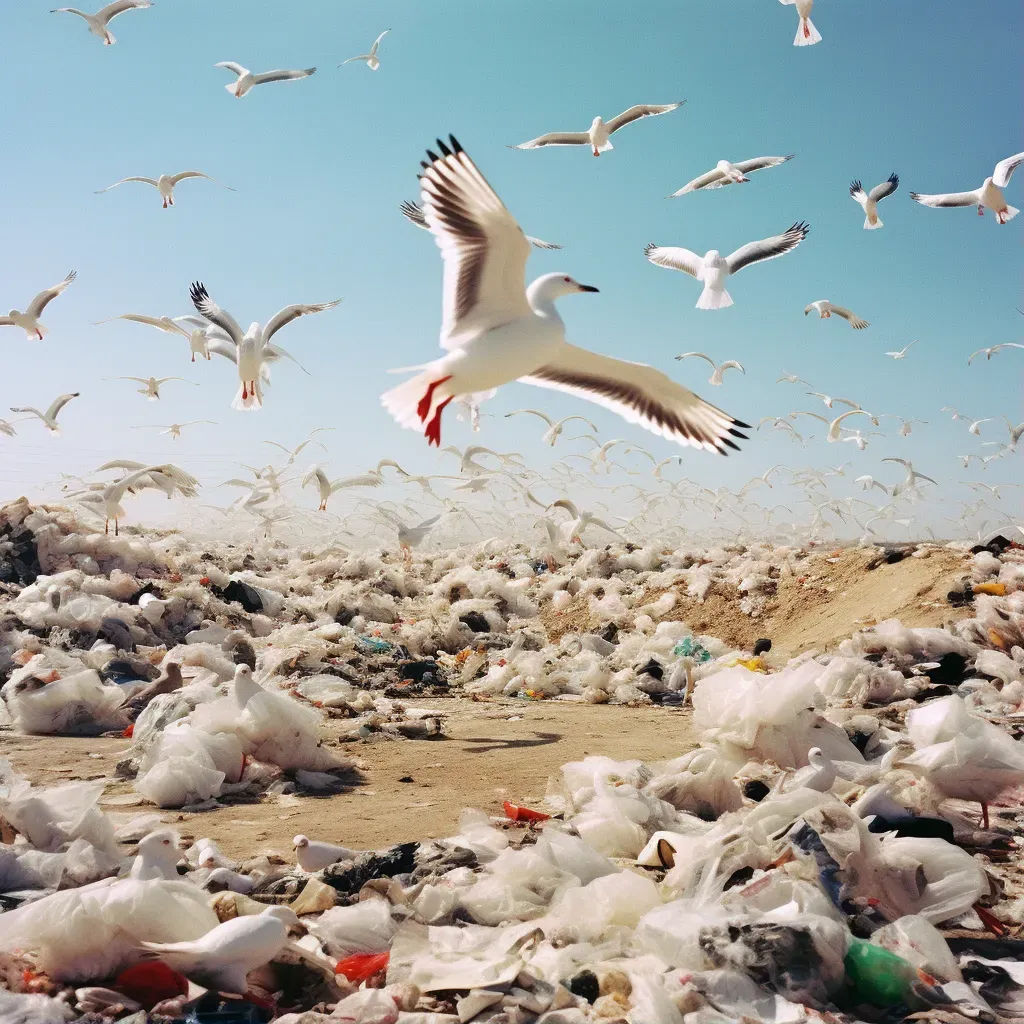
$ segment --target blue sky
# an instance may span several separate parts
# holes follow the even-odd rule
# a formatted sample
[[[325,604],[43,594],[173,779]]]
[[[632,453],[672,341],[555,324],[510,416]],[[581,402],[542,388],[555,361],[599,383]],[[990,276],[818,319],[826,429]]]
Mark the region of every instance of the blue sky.
[[[775,379],[786,369],[870,409],[929,420],[902,439],[891,419],[866,451],[814,441],[807,450],[761,432],[728,460],[677,448],[579,400],[512,384],[489,404],[480,436],[446,414],[444,443],[479,442],[542,460],[539,421],[499,414],[527,405],[591,416],[605,438],[624,437],[646,445],[660,458],[681,451],[685,474],[711,486],[736,486],[778,461],[813,466],[852,461],[854,469],[894,481],[899,469],[877,461],[898,454],[941,481],[946,498],[970,497],[955,481],[1021,479],[1019,454],[964,473],[952,457],[1007,437],[1001,415],[1023,420],[1024,351],[1010,349],[967,368],[967,355],[979,347],[1020,339],[1020,218],[1003,228],[969,210],[929,210],[909,201],[909,191],[955,191],[978,186],[997,161],[1022,148],[1018,83],[1024,8],[1001,0],[980,0],[968,10],[924,0],[855,3],[820,0],[812,17],[825,41],[795,49],[796,9],[768,0],[657,3],[272,0],[165,0],[112,22],[118,45],[105,47],[74,16],[48,14],[48,2],[23,0],[5,11],[6,53],[0,71],[5,149],[0,207],[6,230],[0,308],[18,307],[74,267],[80,277],[43,317],[52,332],[43,344],[25,344],[20,331],[0,331],[8,372],[0,376],[0,407],[46,404],[63,390],[83,392],[63,413],[64,436],[52,439],[34,422],[0,441],[0,498],[30,490],[62,469],[81,471],[114,456],[175,461],[213,484],[240,462],[268,461],[262,438],[296,444],[312,427],[329,426],[330,474],[362,471],[386,454],[428,472],[439,466],[421,436],[398,428],[379,405],[379,394],[395,382],[384,371],[434,357],[440,320],[441,261],[431,238],[403,221],[397,204],[417,196],[417,162],[437,134],[455,133],[527,232],[566,245],[530,258],[530,276],[563,269],[601,292],[562,300],[570,340],[603,353],[653,363],[745,421],[821,404]],[[258,415],[231,411],[235,374],[226,360],[191,365],[185,345],[141,325],[92,322],[127,311],[173,316],[189,312],[188,285],[195,278],[242,322],[263,321],[284,304],[345,298],[338,309],[291,324],[278,338],[312,373],[282,365]],[[793,254],[743,272],[729,286],[736,305],[724,311],[697,311],[698,283],[646,263],[645,242],[725,251],[781,231],[797,220],[809,220],[812,233]],[[516,152],[505,147],[550,130],[580,130],[635,103],[685,100],[682,110],[627,127],[598,161],[579,148]],[[797,158],[742,185],[667,201],[662,198],[719,160],[789,153]],[[179,186],[175,209],[163,211],[154,189],[136,184],[93,195],[120,177],[201,168],[239,191],[191,180]],[[225,91],[224,59],[258,70],[318,65],[311,79],[259,87],[239,101]],[[901,189],[881,205],[885,229],[868,233],[846,189],[854,177],[874,186],[895,170]],[[703,362],[671,360],[686,349],[742,361],[747,373],[710,388]],[[116,375],[182,375],[202,387],[170,384],[161,403],[147,403]],[[801,313],[818,297],[846,305],[872,322],[864,333]],[[178,442],[129,426],[212,419]],[[364,50],[385,27],[380,72],[338,62]],[[949,403],[975,417],[998,416],[977,438],[939,409]],[[1024,208],[1024,171],[1006,190],[1011,203]],[[901,363],[883,354],[921,339]]]

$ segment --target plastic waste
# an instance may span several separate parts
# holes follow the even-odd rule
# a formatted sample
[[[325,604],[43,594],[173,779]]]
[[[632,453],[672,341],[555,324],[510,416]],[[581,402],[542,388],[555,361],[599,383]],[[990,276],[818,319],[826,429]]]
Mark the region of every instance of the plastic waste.
[[[880,946],[854,938],[844,960],[849,1001],[854,1004],[866,1003],[883,1009],[901,1005],[916,1009],[922,1008],[927,1004],[914,993],[914,987],[918,982],[931,983],[931,979],[901,957]]]

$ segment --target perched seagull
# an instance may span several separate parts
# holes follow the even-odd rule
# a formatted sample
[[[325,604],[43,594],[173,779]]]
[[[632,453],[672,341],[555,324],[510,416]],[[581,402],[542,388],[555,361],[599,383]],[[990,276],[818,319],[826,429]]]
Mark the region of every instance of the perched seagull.
[[[195,386],[200,386],[192,382],[175,376],[160,378],[142,378],[130,376],[119,376],[112,378],[106,378],[113,380],[124,380],[136,382],[142,384],[144,388],[138,389],[137,393],[144,395],[149,400],[159,400],[161,396],[159,388],[169,381],[180,381]]]
[[[440,157],[430,152],[422,177],[422,197],[428,224],[442,252],[445,266],[441,344],[447,355],[417,368],[423,372],[381,396],[383,404],[403,426],[418,430],[424,423],[427,442],[439,446],[443,408],[457,395],[482,391],[515,380],[570,392],[611,409],[626,419],[678,443],[724,453],[745,425],[708,403],[652,367],[598,355],[565,342],[565,326],[554,304],[563,295],[598,292],[565,274],[546,274],[525,288],[525,264],[531,248],[517,223],[454,137],[450,147],[439,141]]]
[[[814,309],[819,313],[819,318],[825,319],[829,318],[834,314],[848,321],[853,329],[860,330],[870,326],[869,322],[860,318],[849,310],[835,305],[828,300],[818,300],[808,305],[804,311],[806,317]]]
[[[29,339],[36,338],[42,340],[48,329],[39,322],[39,317],[47,305],[64,291],[76,279],[77,273],[73,269],[62,282],[37,294],[32,300],[25,312],[12,309],[6,317],[0,317],[0,327],[7,326],[19,327],[23,329]]]
[[[270,344],[271,339],[277,331],[301,316],[331,309],[341,303],[341,299],[319,304],[295,304],[282,308],[264,327],[254,321],[244,334],[233,316],[221,308],[211,299],[202,283],[196,282],[191,286],[190,295],[198,312],[223,332],[226,338],[213,340],[209,346],[211,351],[230,359],[236,363],[241,385],[232,407],[241,410],[259,409],[264,398],[260,381],[269,379],[267,363],[282,356],[293,358],[281,348]]]
[[[886,181],[874,187],[869,193],[865,193],[860,180],[853,181],[850,186],[850,196],[861,206],[865,213],[864,230],[871,230],[883,227],[883,223],[878,216],[877,203],[882,199],[892,194],[898,189],[899,179],[897,173],[892,173]]]
[[[992,355],[1005,348],[1011,348],[1024,349],[1024,344],[1007,342],[995,345],[988,348],[984,348],[972,353],[968,360],[968,366],[977,357],[983,354],[986,356],[986,361],[990,360]]]
[[[378,36],[371,47],[369,53],[355,56],[347,59],[337,66],[340,67],[351,62],[358,61],[364,61],[373,72],[379,69],[380,62],[377,56],[378,48],[384,36],[391,30],[387,29]]]
[[[678,109],[686,100],[664,105],[651,105],[645,104],[635,105],[605,123],[599,115],[593,119],[590,129],[585,132],[560,132],[550,133],[508,148],[524,150],[553,146],[589,146],[594,157],[614,148],[610,140],[612,134],[630,123],[645,117],[663,114]]]
[[[854,409],[861,409],[860,404],[852,400],[846,398],[829,396],[825,394],[811,391],[807,393],[808,396],[820,398],[825,406],[831,409],[834,402],[840,402]]]
[[[171,175],[162,174],[156,179],[143,176],[137,176],[127,177],[93,194],[101,194],[127,182],[139,182],[148,184],[157,188],[162,198],[164,210],[174,205],[173,191],[175,186],[181,181],[190,178],[201,178],[209,180],[231,191],[237,191],[209,175],[197,170],[190,170]]]
[[[304,871],[313,873],[321,870],[334,863],[353,860],[358,856],[358,852],[341,846],[320,841],[312,840],[302,834],[294,836],[293,847],[295,851],[297,864]]]
[[[812,386],[809,382],[794,374],[785,371],[782,376],[777,379],[776,383],[785,382],[795,384],[804,384],[808,386]]]
[[[696,304],[697,309],[720,309],[733,305],[733,301],[725,287],[726,279],[749,265],[779,257],[797,247],[809,232],[809,225],[799,221],[782,234],[745,245],[728,256],[723,258],[718,250],[710,250],[702,258],[688,249],[680,247],[662,247],[650,242],[643,251],[650,262],[661,267],[681,271],[704,283],[704,288]]]
[[[216,425],[215,421],[200,420],[196,421],[188,421],[180,423],[174,423],[167,425],[144,425],[132,428],[135,429],[159,429],[163,435],[170,435],[172,440],[176,440],[180,438],[182,429],[188,426],[200,424]]]
[[[896,360],[905,359],[909,348],[918,343],[918,340],[914,340],[909,343],[902,349],[898,351],[889,351],[884,354]]]
[[[911,192],[910,197],[923,205],[935,208],[966,207],[977,205],[979,216],[983,216],[986,207],[994,211],[998,224],[1004,224],[1018,214],[1019,210],[1007,204],[1002,191],[1008,184],[1013,172],[1024,160],[1024,151],[1001,161],[995,166],[991,177],[987,177],[979,188],[973,191],[949,194],[924,195]]]
[[[115,37],[109,31],[108,24],[116,16],[132,9],[145,9],[153,6],[152,0],[116,0],[91,15],[74,8],[61,8],[50,11],[53,13],[71,13],[83,18],[87,22],[89,31],[102,39],[105,45],[113,45],[116,41]]]
[[[675,198],[698,190],[717,189],[735,183],[744,183],[750,181],[746,174],[763,169],[775,167],[792,159],[795,154],[784,156],[771,156],[748,159],[734,164],[727,160],[719,160],[714,169],[705,173],[694,179],[666,198]]]
[[[263,73],[254,73],[234,62],[218,62],[214,67],[222,67],[227,69],[238,76],[236,82],[224,86],[230,93],[239,98],[247,94],[254,86],[272,82],[294,80],[309,77],[317,71],[316,67],[299,70],[279,70]]]
[[[683,360],[689,357],[698,357],[707,361],[713,367],[713,373],[709,380],[710,385],[721,386],[723,383],[723,377],[726,370],[731,368],[735,368],[745,375],[745,369],[737,360],[728,360],[719,365],[715,363],[713,359],[704,353],[698,352],[687,352],[675,357],[676,360]]]
[[[797,33],[793,45],[796,46],[809,46],[819,42],[823,39],[809,18],[813,8],[814,0],[780,0],[782,4],[791,5],[795,3],[799,17]]]
[[[319,492],[320,500],[319,511],[326,511],[328,501],[332,493],[339,490],[357,487],[379,487],[383,482],[383,478],[379,472],[371,471],[367,474],[330,481],[319,467],[313,466],[302,479],[301,486],[306,487],[312,482],[316,482]]]
[[[422,207],[416,203],[405,200],[400,206],[401,213],[414,225],[425,230],[430,230]],[[536,248],[547,250],[559,250],[564,249],[562,245],[548,242],[532,236],[526,236],[528,242]]]
[[[54,435],[60,435],[60,430],[56,418],[60,411],[73,399],[79,397],[81,393],[68,393],[60,396],[52,402],[44,413],[33,407],[11,407],[12,412],[22,413],[38,417],[50,433]]]
[[[195,363],[197,354],[210,361],[211,357],[208,347],[208,333],[210,326],[206,321],[201,321],[194,317],[153,317],[141,314],[128,313],[94,322],[98,325],[120,319],[136,322],[151,326],[165,333],[178,335],[187,339],[190,345],[191,361]],[[191,323],[191,329],[182,328],[181,323]]]
[[[557,421],[552,420],[547,414],[535,409],[519,409],[506,414],[505,419],[520,414],[532,414],[542,419],[547,425],[549,429],[542,435],[541,442],[553,447],[563,431],[566,424],[575,420],[580,420],[596,432],[597,427],[583,416],[575,414],[563,418]]]

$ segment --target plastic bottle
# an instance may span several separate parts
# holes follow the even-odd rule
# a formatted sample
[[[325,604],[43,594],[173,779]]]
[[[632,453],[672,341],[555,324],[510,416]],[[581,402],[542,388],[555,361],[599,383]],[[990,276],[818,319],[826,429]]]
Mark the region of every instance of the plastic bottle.
[[[866,941],[853,939],[844,960],[848,997],[853,1004],[865,1003],[882,1008],[886,1008],[902,1004],[916,1009],[926,1004],[914,993],[914,985],[921,982],[934,984],[934,980],[921,972],[908,961],[884,948]]]

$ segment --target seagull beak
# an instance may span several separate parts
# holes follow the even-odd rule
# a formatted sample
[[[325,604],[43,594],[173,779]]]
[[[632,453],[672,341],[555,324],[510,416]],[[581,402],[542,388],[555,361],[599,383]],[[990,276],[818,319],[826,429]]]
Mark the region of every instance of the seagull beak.
[[[579,291],[587,293],[598,293],[599,289],[593,286],[585,285],[579,285]]]

